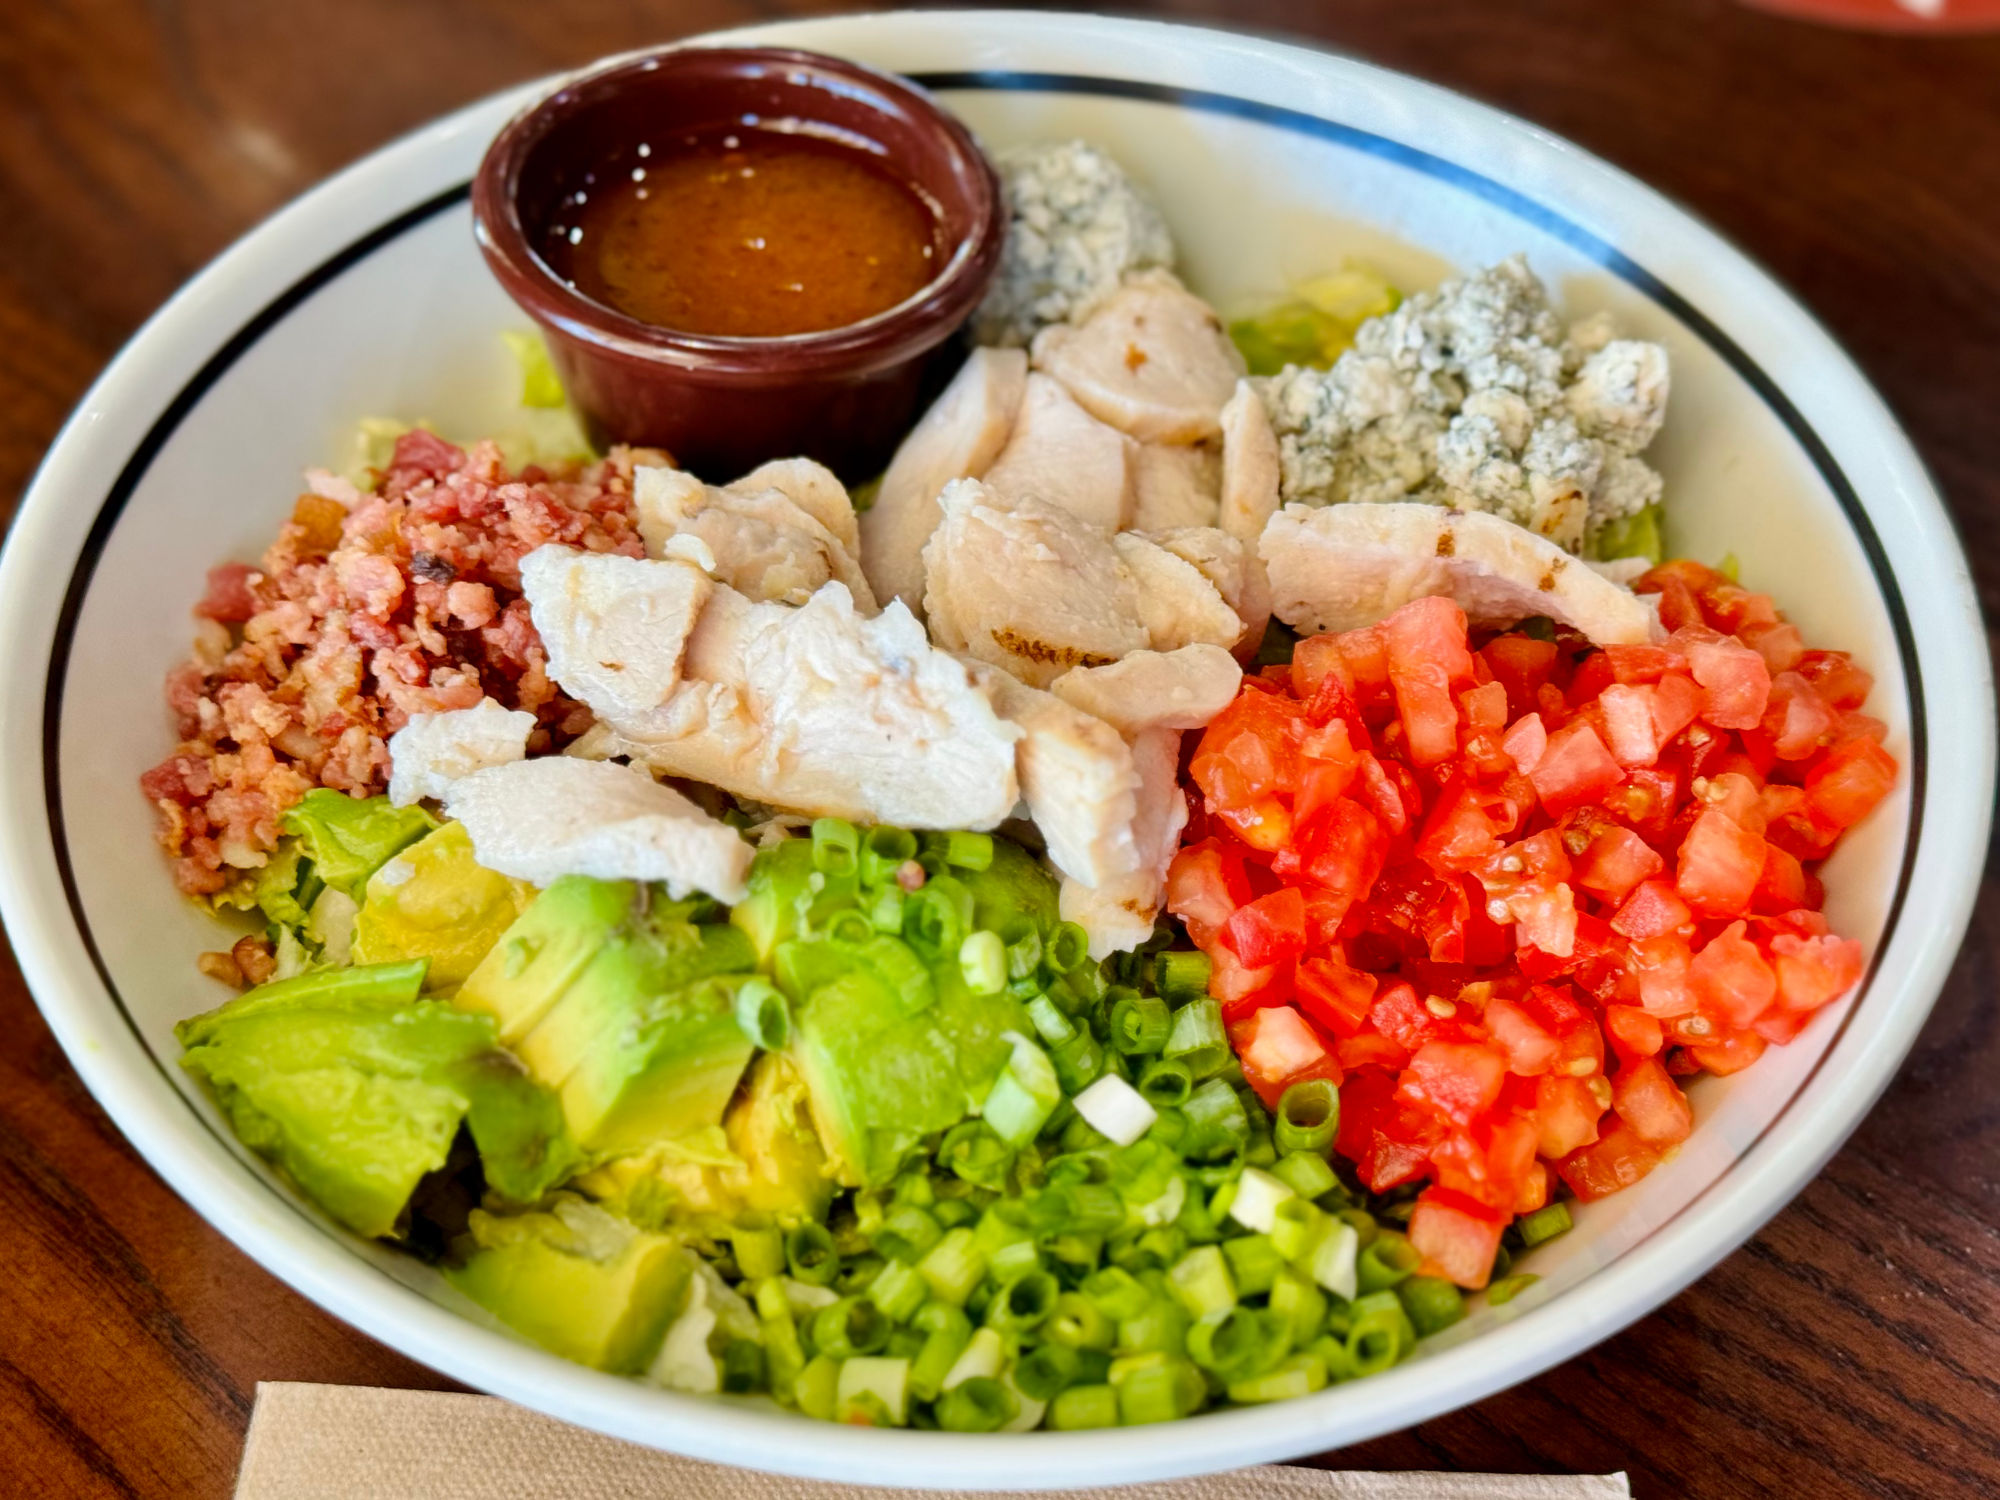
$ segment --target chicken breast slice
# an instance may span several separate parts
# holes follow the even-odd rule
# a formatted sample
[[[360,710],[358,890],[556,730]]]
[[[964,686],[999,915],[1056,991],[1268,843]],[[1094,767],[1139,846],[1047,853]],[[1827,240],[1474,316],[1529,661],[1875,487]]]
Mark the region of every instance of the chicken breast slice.
[[[847,488],[829,468],[809,458],[797,457],[769,461],[723,488],[731,493],[751,495],[767,490],[776,490],[827,529],[858,565],[860,552],[857,515]]]
[[[1089,956],[1099,961],[1113,953],[1133,950],[1151,938],[1163,902],[1167,874],[1189,816],[1188,802],[1178,783],[1181,732],[1160,727],[1139,733],[1131,742],[1132,757],[1139,780],[1132,828],[1140,868],[1091,887],[1066,876],[1059,891],[1060,916],[1083,926],[1089,936]]]
[[[715,585],[702,570],[682,560],[655,561],[586,552],[551,544],[529,553],[520,564],[520,577],[533,622],[547,652],[549,675],[601,717],[614,720],[641,716],[664,705],[679,685],[682,652]]]
[[[976,348],[959,372],[899,447],[883,479],[873,504],[859,517],[860,561],[875,596],[883,605],[897,597],[922,618],[925,592],[923,549],[940,520],[936,499],[949,480],[981,477],[1003,450],[1026,392],[1027,354],[1021,349]]]
[[[732,793],[806,814],[921,828],[984,829],[998,825],[1020,800],[1014,750],[1022,730],[1002,718],[964,663],[931,645],[922,626],[898,600],[874,618],[859,614],[843,584],[827,583],[801,608],[750,601],[720,586],[684,652],[684,680],[673,698],[648,715],[610,721],[620,750],[641,758],[656,771],[711,783]]]
[[[800,604],[830,578],[845,583],[864,612],[874,613],[875,599],[851,551],[832,531],[777,488],[712,487],[681,470],[644,466],[635,472],[634,497],[640,530],[650,556],[660,558],[675,550],[675,540],[692,536],[706,548],[716,578],[754,599]]]
[[[404,808],[426,798],[442,798],[455,781],[480,770],[521,760],[526,756],[528,739],[537,725],[534,713],[506,709],[489,697],[470,707],[442,712],[414,714],[390,739],[391,769],[388,794],[393,805]]]
[[[1154,729],[1204,729],[1235,697],[1241,687],[1242,669],[1230,652],[1211,644],[1192,644],[1170,652],[1137,651],[1110,665],[1074,669],[1053,680],[1050,691],[1069,705],[1108,723],[1129,738]]]
[[[1195,567],[1217,590],[1242,623],[1242,632],[1231,648],[1241,660],[1250,660],[1261,642],[1270,617],[1270,596],[1264,566],[1258,557],[1255,542],[1243,542],[1214,527],[1183,528],[1156,534],[1150,539]]]
[[[1041,331],[1032,345],[1032,366],[1060,380],[1087,411],[1141,441],[1192,443],[1220,435],[1220,412],[1247,371],[1217,314],[1166,270],[1150,270],[1130,276],[1117,292],[1096,306],[1079,325],[1059,325]]]
[[[1059,382],[1037,372],[1027,375],[1025,394],[1007,444],[982,478],[989,492],[1003,500],[1033,499],[1061,506],[1079,518],[1106,531],[1117,531],[1131,522],[1138,446],[1122,433],[1086,412]]]
[[[1241,380],[1221,412],[1222,450],[1219,512],[1215,525],[1253,549],[1266,524],[1279,508],[1282,465],[1280,447],[1263,400],[1248,380]]]
[[[478,862],[488,869],[544,887],[567,875],[663,882],[671,899],[682,899],[697,891],[728,903],[742,900],[753,850],[735,830],[711,817],[680,793],[656,782],[642,769],[610,762],[555,756],[490,767],[454,782],[446,796],[446,813],[466,826]]]
[[[1138,445],[1134,476],[1134,503],[1131,528],[1150,533],[1186,527],[1205,527],[1217,525],[1223,470],[1222,456],[1215,444],[1206,442],[1190,445],[1147,443]]]
[[[1152,643],[1141,620],[1138,588],[1110,538],[1064,508],[1032,499],[1002,503],[975,479],[948,484],[939,498],[943,519],[924,551],[931,630],[939,646],[998,667],[1039,689],[1073,666],[1106,664]]]
[[[1130,531],[1112,537],[1112,547],[1135,581],[1138,615],[1147,635],[1144,643],[1154,651],[1169,652],[1190,644],[1207,642],[1228,649],[1243,635],[1244,623],[1200,567],[1159,541]],[[1080,662],[1076,665],[1096,665],[1100,663]]]
[[[1531,616],[1546,616],[1581,632],[1597,645],[1645,644],[1661,634],[1655,607],[1543,538],[1487,513],[1456,513],[1425,503],[1287,506],[1268,524],[1260,543],[1277,617],[1301,631],[1339,631],[1372,625],[1412,599],[1436,595],[1452,597],[1476,627],[1507,627]]]
[[[1139,778],[1129,745],[1111,725],[1075,708],[1050,693],[1023,684],[1001,670],[984,671],[996,709],[1024,731],[1015,755],[1022,798],[1044,840],[1050,861],[1067,879],[1094,888],[1138,871],[1142,867],[1134,833]]]

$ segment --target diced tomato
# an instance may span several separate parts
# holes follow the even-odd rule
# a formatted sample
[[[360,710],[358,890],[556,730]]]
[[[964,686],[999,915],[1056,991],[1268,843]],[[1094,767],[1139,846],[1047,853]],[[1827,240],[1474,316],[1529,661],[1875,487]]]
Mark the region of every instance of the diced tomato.
[[[1776,977],[1778,1005],[1787,1012],[1807,1013],[1839,998],[1860,981],[1865,966],[1861,945],[1855,940],[1824,936],[1809,937],[1781,934],[1770,940],[1771,963]]]
[[[1829,751],[1807,774],[1805,786],[1810,811],[1838,830],[1848,828],[1861,821],[1892,790],[1898,765],[1873,738],[1851,739]]]
[[[1598,702],[1603,711],[1611,754],[1620,765],[1628,768],[1652,765],[1657,758],[1662,740],[1655,728],[1660,717],[1655,707],[1656,694],[1653,688],[1614,682],[1599,695]]]
[[[1664,869],[1663,859],[1636,834],[1613,824],[1595,837],[1576,864],[1574,880],[1578,886],[1608,902],[1622,902],[1637,885]]]
[[[1352,799],[1342,798],[1317,819],[1314,826],[1303,831],[1292,848],[1281,850],[1272,863],[1275,872],[1308,880],[1318,891],[1345,904],[1365,896],[1378,880],[1387,854],[1389,839],[1377,816]]]
[[[1662,1161],[1665,1150],[1644,1140],[1624,1120],[1615,1118],[1596,1140],[1555,1162],[1557,1172],[1581,1201],[1592,1202],[1637,1183]]]
[[[1497,681],[1489,681],[1477,687],[1468,689],[1459,695],[1459,702],[1467,725],[1474,730],[1498,730],[1505,727],[1508,717],[1508,699],[1505,685]]]
[[[1688,1044],[1688,1051],[1705,1070],[1717,1076],[1726,1076],[1748,1067],[1761,1056],[1766,1046],[1765,1038],[1755,1034],[1737,1034]]]
[[[1287,961],[1264,966],[1247,966],[1227,944],[1218,941],[1207,950],[1212,963],[1209,994],[1220,1002],[1225,1020],[1233,1020],[1261,1006],[1283,1003],[1291,997],[1293,965]]]
[[[1461,1193],[1434,1187],[1421,1193],[1407,1228],[1411,1244],[1423,1257],[1424,1269],[1470,1290],[1486,1286],[1507,1221],[1506,1216]]]
[[[1378,984],[1373,975],[1348,965],[1341,956],[1330,954],[1305,958],[1298,964],[1296,974],[1296,996],[1299,1007],[1318,1028],[1342,1038],[1354,1036],[1368,1020]]]
[[[1231,1038],[1243,1067],[1245,1077],[1268,1108],[1273,1109],[1289,1084],[1307,1075],[1328,1077],[1338,1085],[1342,1072],[1326,1046],[1299,1011],[1288,1005],[1274,1005],[1257,1010],[1231,1030]]]
[[[1797,665],[1804,654],[1804,641],[1797,628],[1787,622],[1746,626],[1737,632],[1739,638],[1762,656],[1773,675],[1790,670]]]
[[[1674,884],[1665,880],[1649,879],[1638,884],[1610,922],[1611,929],[1621,936],[1635,940],[1661,937],[1678,931],[1692,920],[1692,912],[1680,896]]]
[[[1550,1172],[1542,1162],[1536,1160],[1523,1176],[1515,1198],[1510,1207],[1510,1212],[1517,1216],[1533,1213],[1546,1206],[1550,1193]]]
[[[1747,1028],[1776,999],[1777,979],[1757,947],[1745,938],[1745,923],[1733,922],[1695,954],[1687,977],[1703,1010],[1738,1029]]]
[[[1623,780],[1624,773],[1596,733],[1586,724],[1572,723],[1550,735],[1546,748],[1528,776],[1549,816],[1556,817],[1572,808],[1597,800]]]
[[[1655,685],[1650,705],[1654,716],[1653,731],[1656,743],[1664,747],[1695,721],[1702,703],[1702,690],[1692,677],[1677,671],[1663,675]]]
[[[1686,1097],[1662,1065],[1650,1057],[1623,1065],[1612,1081],[1613,1108],[1619,1119],[1643,1141],[1655,1147],[1671,1147],[1686,1139],[1692,1128],[1692,1113]]]
[[[1494,1103],[1507,1074],[1507,1056],[1493,1045],[1469,1042],[1429,1041],[1417,1049],[1399,1082],[1399,1097],[1426,1107],[1444,1119],[1465,1126]]]
[[[1431,1011],[1409,983],[1396,983],[1381,990],[1371,1007],[1369,1019],[1375,1030],[1409,1052],[1413,1052],[1434,1036],[1448,1034],[1448,1029],[1440,1018]]]
[[[1678,654],[1663,647],[1650,645],[1613,645],[1605,648],[1602,653],[1610,667],[1616,682],[1620,684],[1633,685],[1656,682],[1666,673],[1685,669],[1684,660]]]
[[[1692,675],[1703,691],[1700,717],[1711,726],[1728,729],[1748,729],[1757,727],[1765,712],[1771,688],[1771,674],[1763,658],[1753,650],[1732,639],[1693,642],[1687,653]]]
[[[1855,664],[1846,653],[1836,651],[1806,650],[1795,665],[1797,671],[1817,688],[1824,700],[1837,710],[1852,711],[1863,707],[1872,690],[1873,677]]]
[[[1343,1070],[1349,1073],[1368,1068],[1388,1069],[1398,1074],[1409,1060],[1411,1050],[1380,1034],[1365,1031],[1336,1041],[1335,1054]]]
[[[1493,639],[1480,651],[1496,681],[1502,684],[1507,693],[1510,715],[1517,717],[1535,710],[1539,688],[1549,682],[1558,657],[1558,648],[1554,642],[1537,640],[1524,635],[1503,635]]]
[[[1752,910],[1761,914],[1788,911],[1806,904],[1808,892],[1807,877],[1799,860],[1776,843],[1768,843],[1765,852],[1765,863],[1752,898]]]
[[[1557,1160],[1596,1140],[1604,1108],[1588,1083],[1581,1078],[1556,1073],[1537,1079],[1534,1112],[1538,1133],[1538,1151],[1542,1157]]]
[[[1521,1002],[1500,995],[1491,1000],[1485,1008],[1484,1022],[1489,1034],[1505,1053],[1509,1070],[1520,1076],[1533,1076],[1545,1073],[1555,1064],[1562,1050],[1558,1041]]]
[[[1351,1072],[1340,1088],[1341,1114],[1335,1149],[1354,1163],[1362,1183],[1372,1191],[1382,1192],[1426,1174],[1431,1147],[1444,1133],[1434,1120],[1397,1100],[1395,1079],[1377,1068]]]
[[[1697,817],[1679,849],[1676,886],[1680,895],[1697,914],[1718,917],[1736,916],[1747,911],[1763,869],[1765,841],[1759,834],[1748,831],[1723,811],[1710,807]]]
[[[1545,754],[1549,738],[1539,713],[1529,713],[1524,715],[1511,726],[1502,740],[1502,748],[1522,773],[1531,773]]]
[[[1305,939],[1305,907],[1302,893],[1297,888],[1288,886],[1248,903],[1233,914],[1223,931],[1223,939],[1248,968],[1265,968],[1297,956],[1303,950]]]
[[[1770,737],[1773,757],[1778,760],[1803,761],[1831,740],[1837,725],[1835,713],[1806,678],[1794,671],[1784,671],[1774,676],[1769,703],[1760,727]]]
[[[1194,942],[1204,947],[1228,922],[1238,908],[1252,900],[1252,892],[1240,849],[1213,838],[1180,849],[1170,865],[1166,890],[1167,908],[1187,925]]]
[[[1634,1058],[1649,1058],[1657,1055],[1665,1045],[1664,1031],[1659,1019],[1643,1008],[1611,1004],[1604,1009],[1605,1032],[1624,1065]]]

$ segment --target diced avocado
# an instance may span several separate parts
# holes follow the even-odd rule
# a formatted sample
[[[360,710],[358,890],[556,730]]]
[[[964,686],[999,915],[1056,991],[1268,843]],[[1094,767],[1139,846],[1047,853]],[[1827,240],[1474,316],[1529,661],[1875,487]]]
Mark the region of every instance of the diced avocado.
[[[298,837],[288,835],[281,838],[262,867],[243,871],[207,900],[212,909],[259,910],[270,923],[282,926],[297,926],[307,921],[307,912],[297,899],[302,880],[302,851]]]
[[[1058,882],[1025,848],[1008,839],[994,838],[992,863],[984,871],[954,870],[950,873],[970,891],[974,900],[974,925],[979,928],[1003,929],[1025,917],[1032,919],[1044,935],[1060,922]]]
[[[745,1168],[738,1192],[745,1209],[786,1224],[823,1218],[834,1189],[825,1151],[813,1126],[807,1091],[794,1066],[781,1054],[765,1053],[754,1064],[746,1092],[731,1106],[725,1121],[728,1143]]]
[[[634,913],[638,889],[632,882],[610,882],[568,875],[541,892],[467,978],[453,999],[458,1008],[489,1015],[497,1022],[501,1041],[512,1046],[535,1028]]]
[[[471,1248],[462,1266],[446,1272],[454,1286],[522,1335],[568,1359],[616,1374],[638,1374],[652,1364],[669,1325],[685,1304],[696,1260],[676,1237],[634,1228],[593,1205],[565,1195],[550,1211],[503,1217],[476,1210],[471,1216]]]
[[[357,800],[327,788],[315,788],[284,814],[283,831],[298,837],[303,855],[312,862],[314,878],[360,901],[369,878],[383,863],[439,826],[436,819],[419,807],[396,808],[383,796]]]
[[[353,957],[368,964],[420,956],[431,960],[425,989],[437,993],[459,988],[535,898],[534,887],[478,866],[471,841],[463,825],[451,821],[391,858],[368,879],[363,904],[353,920]],[[333,891],[314,904],[314,919],[328,902],[346,899]]]
[[[751,938],[759,965],[768,964],[777,945],[801,931],[801,906],[811,902],[813,870],[811,839],[792,838],[763,849],[757,854],[747,881],[747,896],[731,909],[730,920]]]
[[[755,1048],[734,1018],[734,993],[750,976],[715,976],[663,994],[634,993],[595,1038],[560,1086],[561,1103],[572,1133],[591,1153],[620,1155],[720,1122]],[[579,1002],[572,996],[563,1009]]]
[[[933,968],[936,1003],[914,1014],[904,1011],[895,993],[869,970],[856,965],[839,977],[819,985],[799,1008],[791,1056],[808,1090],[814,1121],[842,1181],[863,1186],[887,1180],[920,1137],[950,1127],[980,1105],[1012,1053],[1002,1034],[1026,1029],[1028,1022],[1019,1002],[1006,994],[973,996],[956,970],[956,956]]]
[[[415,962],[314,972],[254,990],[177,1028],[185,1068],[206,1082],[244,1144],[271,1160],[332,1216],[366,1237],[393,1235],[418,1181],[444,1164],[461,1123],[469,1129],[481,1154],[489,1187],[511,1201],[533,1201],[577,1165],[556,1101],[497,1046],[491,1020],[418,999],[425,965]]]

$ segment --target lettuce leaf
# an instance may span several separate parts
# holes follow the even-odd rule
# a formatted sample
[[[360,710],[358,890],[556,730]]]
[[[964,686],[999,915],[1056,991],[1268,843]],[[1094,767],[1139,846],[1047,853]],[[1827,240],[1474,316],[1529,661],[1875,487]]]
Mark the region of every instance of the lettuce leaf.
[[[282,826],[287,833],[295,835],[316,879],[360,902],[369,877],[389,859],[439,826],[438,821],[420,807],[394,808],[383,795],[359,800],[326,788],[316,788],[285,814]]]

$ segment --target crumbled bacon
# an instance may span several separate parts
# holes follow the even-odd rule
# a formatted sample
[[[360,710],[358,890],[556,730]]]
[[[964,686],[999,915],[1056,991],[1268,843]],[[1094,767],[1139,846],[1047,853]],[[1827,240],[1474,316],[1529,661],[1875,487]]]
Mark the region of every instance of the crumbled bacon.
[[[316,785],[363,797],[384,789],[389,768],[388,739],[415,713],[472,706],[483,696],[538,714],[537,748],[558,748],[590,727],[589,712],[560,693],[546,673],[546,655],[519,590],[519,560],[545,542],[642,557],[630,495],[634,464],[664,461],[659,454],[623,449],[592,465],[507,473],[496,444],[479,443],[463,450],[421,430],[403,435],[373,491],[361,491],[330,475],[316,473],[258,566],[229,562],[212,570],[197,615],[203,626],[192,658],[169,673],[165,692],[182,740],[173,753],[141,778],[141,789],[159,812],[159,839],[175,858],[175,881],[189,895],[220,891],[235,870],[261,865],[278,838],[283,812]]]

